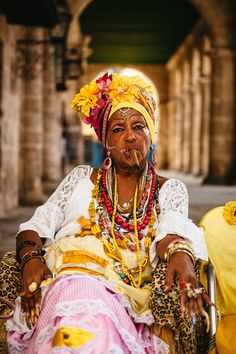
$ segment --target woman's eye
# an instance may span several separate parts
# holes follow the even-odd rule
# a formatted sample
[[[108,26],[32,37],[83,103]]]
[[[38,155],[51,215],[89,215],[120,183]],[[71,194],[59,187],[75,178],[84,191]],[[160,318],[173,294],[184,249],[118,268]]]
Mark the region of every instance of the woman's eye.
[[[115,133],[122,131],[124,129],[121,127],[114,127],[116,128],[112,128],[111,131]]]
[[[137,124],[139,125],[135,125],[134,128],[136,130],[141,130],[145,128],[145,126],[141,124]]]

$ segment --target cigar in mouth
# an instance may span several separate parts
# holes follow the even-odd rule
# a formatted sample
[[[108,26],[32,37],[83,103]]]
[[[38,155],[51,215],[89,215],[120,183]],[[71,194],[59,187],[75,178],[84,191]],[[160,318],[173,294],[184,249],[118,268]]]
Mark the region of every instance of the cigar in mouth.
[[[129,151],[131,161],[134,166],[135,169],[139,170],[140,168],[139,159],[138,161],[137,151],[136,151],[132,149],[131,151],[130,149],[130,153]]]

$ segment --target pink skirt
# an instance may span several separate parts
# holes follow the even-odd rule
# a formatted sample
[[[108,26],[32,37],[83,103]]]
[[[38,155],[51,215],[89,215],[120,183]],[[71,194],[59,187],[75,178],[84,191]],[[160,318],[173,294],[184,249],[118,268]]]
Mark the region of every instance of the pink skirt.
[[[8,332],[8,346],[10,354],[35,354],[33,353],[52,354],[60,353],[73,354],[77,353],[84,354],[124,354],[129,353],[136,354],[149,354],[154,353],[163,354],[168,352],[166,344],[150,332],[147,325],[140,323],[135,323],[124,307],[119,303],[119,297],[111,288],[107,287],[95,277],[84,275],[67,275],[59,278],[48,288],[43,298],[41,306],[41,313],[34,331],[30,338],[25,339],[27,336],[14,332]]]

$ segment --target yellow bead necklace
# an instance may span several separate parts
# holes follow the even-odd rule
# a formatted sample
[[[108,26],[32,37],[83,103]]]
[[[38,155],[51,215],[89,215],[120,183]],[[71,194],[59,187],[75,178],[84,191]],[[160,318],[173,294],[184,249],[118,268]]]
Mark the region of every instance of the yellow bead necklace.
[[[115,217],[117,209],[117,180],[116,171],[114,168],[114,204],[111,223],[111,233],[113,244],[107,240],[105,241],[102,236],[102,231],[99,225],[96,223],[95,218],[96,211],[95,208],[95,200],[99,194],[99,190],[100,182],[102,174],[102,169],[99,169],[98,171],[96,183],[92,191],[92,199],[90,203],[88,208],[90,219],[91,228],[91,232],[103,242],[104,248],[105,253],[110,257],[121,264],[122,271],[121,278],[127,283],[125,280],[128,279],[130,283],[130,285],[135,287],[140,288],[142,284],[142,278],[143,270],[146,266],[148,262],[149,254],[149,249],[153,239],[155,235],[155,231],[153,230],[153,226],[156,220],[156,216],[153,210],[148,226],[149,230],[145,238],[145,251],[146,255],[142,260],[141,253],[138,230],[137,227],[137,220],[136,213],[138,194],[138,184],[136,185],[134,198],[133,209],[133,218],[135,241],[136,244],[138,269],[129,270],[125,263],[122,253],[117,243],[116,238],[114,231],[115,223]],[[136,281],[132,273],[138,273],[138,280]]]

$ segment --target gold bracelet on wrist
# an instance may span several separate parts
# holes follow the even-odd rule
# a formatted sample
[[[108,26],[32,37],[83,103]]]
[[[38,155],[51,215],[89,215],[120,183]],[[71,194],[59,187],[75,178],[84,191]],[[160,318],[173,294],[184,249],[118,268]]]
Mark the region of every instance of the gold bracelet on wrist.
[[[195,255],[191,252],[188,251],[184,249],[178,249],[173,252],[172,253],[168,258],[167,262],[169,263],[170,260],[173,255],[180,252],[187,254],[191,259],[194,265],[196,261]]]
[[[165,252],[164,259],[168,262],[173,254],[177,252],[182,252],[180,251],[187,253],[191,258],[194,264],[195,262],[195,256],[194,251],[190,243],[184,241],[180,241],[178,242],[172,243],[171,242],[167,248],[167,251]]]

